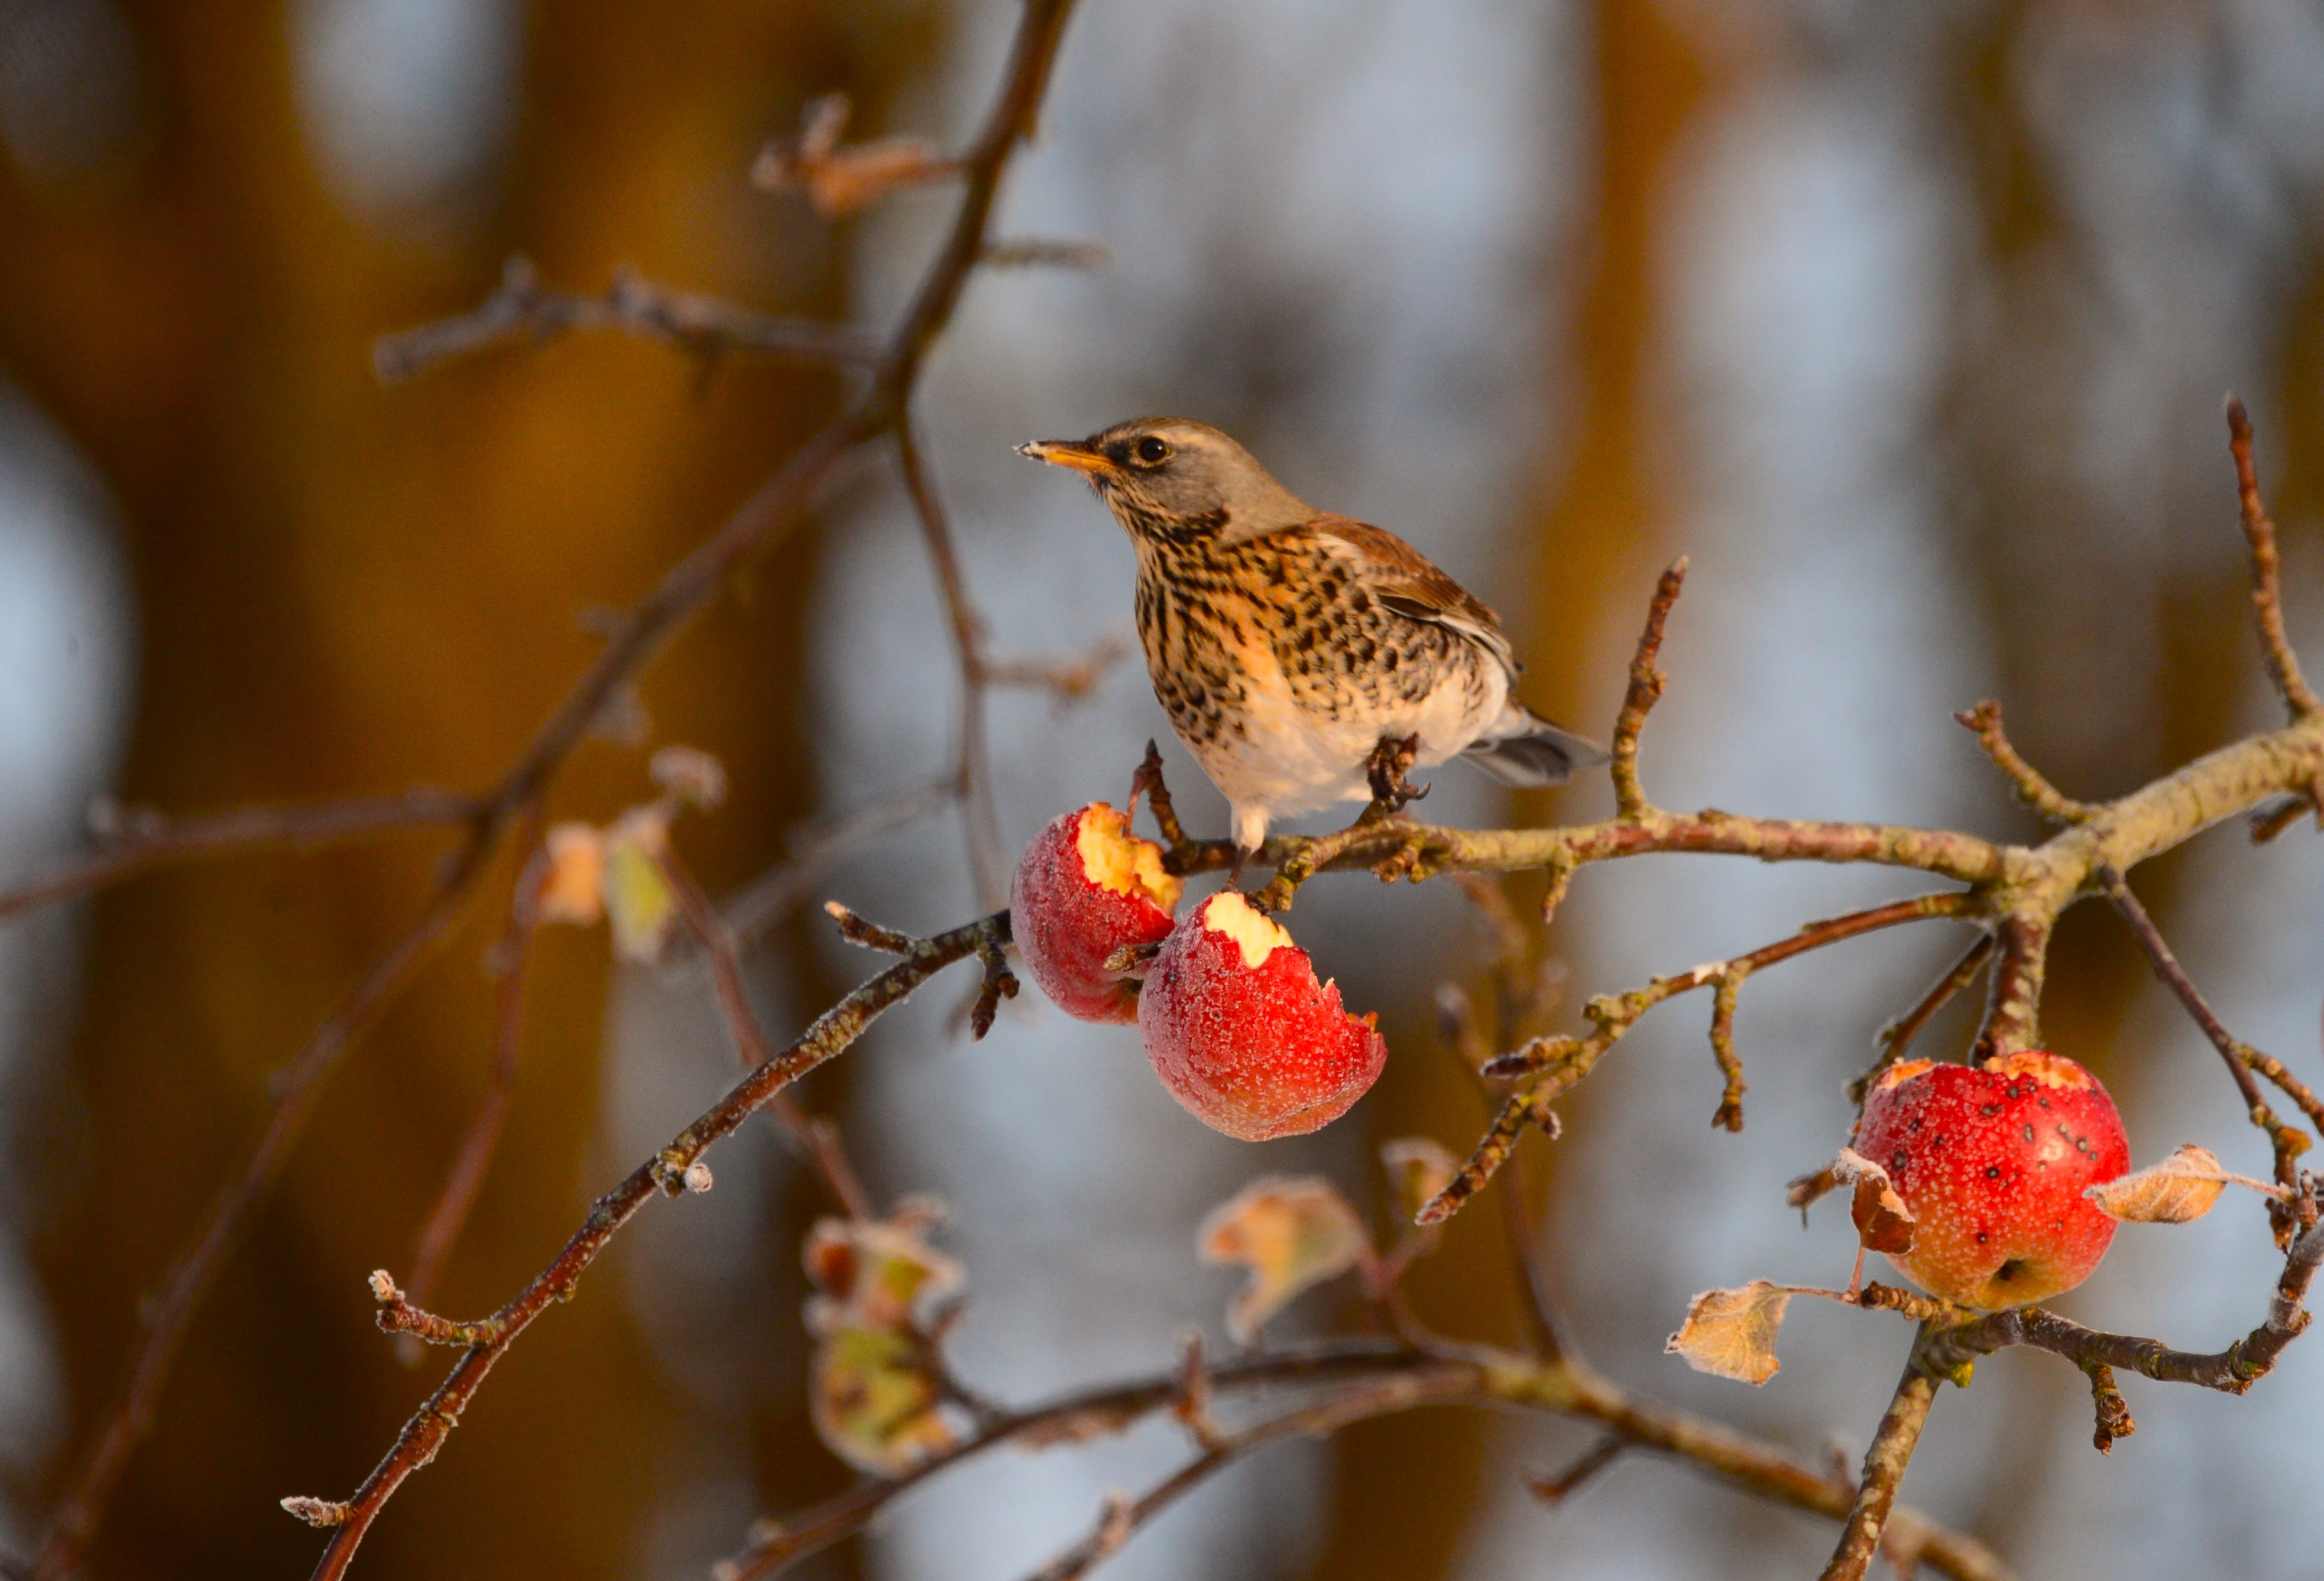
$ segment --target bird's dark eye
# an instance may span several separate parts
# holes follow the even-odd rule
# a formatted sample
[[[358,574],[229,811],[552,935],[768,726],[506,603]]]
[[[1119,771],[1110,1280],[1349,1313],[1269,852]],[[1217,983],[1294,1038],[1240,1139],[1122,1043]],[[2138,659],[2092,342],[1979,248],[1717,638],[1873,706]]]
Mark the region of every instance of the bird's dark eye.
[[[1149,436],[1139,439],[1133,452],[1139,462],[1148,465],[1157,464],[1167,458],[1170,452],[1168,445],[1159,437]]]

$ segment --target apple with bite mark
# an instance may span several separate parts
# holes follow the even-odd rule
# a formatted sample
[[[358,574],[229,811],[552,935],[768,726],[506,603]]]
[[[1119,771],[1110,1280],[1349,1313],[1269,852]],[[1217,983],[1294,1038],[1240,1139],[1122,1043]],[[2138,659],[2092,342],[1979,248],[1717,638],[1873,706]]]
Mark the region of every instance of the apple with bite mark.
[[[2130,1154],[2121,1118],[2105,1088],[2077,1062],[2053,1053],[2031,1050],[1974,1066],[1910,1061],[1883,1072],[1866,1098],[1854,1150],[1884,1168],[1916,1221],[1909,1250],[1886,1254],[1901,1271],[1932,1294],[1981,1310],[1998,1310],[2043,1301],[2080,1284],[2095,1270],[2110,1244],[2116,1223],[2082,1196],[2086,1188],[2126,1173]]]
[[[1385,1063],[1387,1046],[1371,1016],[1346,1013],[1335,983],[1319,983],[1305,952],[1296,946],[1287,932],[1234,892],[1225,890],[1189,913],[1167,939],[1150,968],[1138,1004],[1138,1019],[1148,1057],[1163,1083],[1186,1109],[1222,1133],[1254,1142],[1310,1132],[1341,1117],[1373,1085]]]
[[[1059,816],[1043,829],[1021,857],[1010,887],[1010,924],[1013,937],[1031,977],[1055,1004],[1082,1020],[1126,1024],[1136,1020],[1139,986],[1135,974],[1107,969],[1108,958],[1123,946],[1157,944],[1170,934],[1182,881],[1164,870],[1161,847],[1130,832],[1127,816],[1102,801]]]

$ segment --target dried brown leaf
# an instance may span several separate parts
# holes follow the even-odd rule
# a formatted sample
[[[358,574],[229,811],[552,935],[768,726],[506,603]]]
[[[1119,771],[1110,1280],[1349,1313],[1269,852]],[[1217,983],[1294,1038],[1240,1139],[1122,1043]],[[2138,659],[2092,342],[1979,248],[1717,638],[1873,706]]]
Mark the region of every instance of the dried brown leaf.
[[[1895,1189],[1886,1169],[1848,1148],[1840,1149],[1830,1172],[1837,1180],[1852,1184],[1851,1216],[1863,1247],[1890,1255],[1910,1250],[1915,1233],[1915,1218]]]
[[[2216,1156],[2200,1145],[2187,1144],[2158,1163],[2089,1188],[2084,1194],[2108,1216],[2126,1222],[2181,1223],[2201,1218],[2214,1207],[2232,1176],[2223,1172]]]
[[[1791,1293],[1784,1288],[1763,1279],[1737,1289],[1706,1291],[1693,1297],[1683,1326],[1666,1341],[1666,1352],[1679,1354],[1696,1370],[1756,1385],[1763,1384],[1780,1369],[1774,1347]]]
[[[1370,1240],[1354,1210],[1330,1182],[1319,1177],[1268,1176],[1255,1181],[1209,1214],[1198,1230],[1198,1249],[1204,1262],[1249,1267],[1251,1278],[1228,1310],[1228,1328],[1237,1340],[1249,1343],[1268,1318],[1308,1288],[1349,1270],[1371,1253]]]

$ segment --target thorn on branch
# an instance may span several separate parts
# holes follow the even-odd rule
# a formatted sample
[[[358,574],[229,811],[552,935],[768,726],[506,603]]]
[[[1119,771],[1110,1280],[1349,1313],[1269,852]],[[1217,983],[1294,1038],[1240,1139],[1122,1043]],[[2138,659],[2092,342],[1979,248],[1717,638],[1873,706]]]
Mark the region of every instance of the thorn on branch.
[[[1683,556],[1664,571],[1659,579],[1631,665],[1624,704],[1618,714],[1610,747],[1610,771],[1621,822],[1644,823],[1655,812],[1642,788],[1637,768],[1638,741],[1648,712],[1663,694],[1667,676],[1655,666],[1667,618],[1680,593],[1689,562]]]
[[[2067,797],[2016,751],[2004,732],[2002,704],[1989,698],[1953,716],[1958,722],[1976,734],[1985,751],[2013,786],[2019,800],[2050,822],[2070,826],[2086,822],[2102,811],[2099,806]]]
[[[2320,826],[2324,826],[2324,799],[2317,789],[2313,788],[2303,794],[2279,796],[2253,808],[2247,815],[2250,841],[2255,845],[2272,842],[2314,808],[2317,812]]]
[[[1578,864],[1570,852],[1561,850],[1552,857],[1546,867],[1547,887],[1541,905],[1541,919],[1545,929],[1551,924],[1566,894]]]
[[[2225,404],[2231,451],[2236,474],[2241,519],[2249,547],[2254,585],[2253,597],[2260,642],[2272,681],[2284,700],[2294,722],[2324,712],[2324,702],[2309,687],[2285,631],[2282,608],[2275,529],[2262,501],[2253,454],[2253,436],[2248,416],[2239,399],[2230,393]]]

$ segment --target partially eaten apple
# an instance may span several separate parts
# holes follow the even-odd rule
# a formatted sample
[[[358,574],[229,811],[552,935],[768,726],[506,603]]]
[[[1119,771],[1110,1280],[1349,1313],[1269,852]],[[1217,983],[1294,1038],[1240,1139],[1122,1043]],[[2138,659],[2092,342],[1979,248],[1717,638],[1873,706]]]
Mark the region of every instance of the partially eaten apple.
[[[1157,944],[1170,933],[1182,882],[1164,869],[1161,847],[1130,832],[1127,815],[1101,802],[1057,817],[1041,831],[1023,854],[1011,884],[1010,917],[1013,938],[1033,979],[1059,1007],[1082,1020],[1127,1024],[1138,1019],[1139,973],[1108,968],[1107,960],[1124,946]]]
[[[1388,1047],[1372,1017],[1347,1014],[1335,983],[1319,983],[1307,956],[1277,923],[1252,908],[1240,894],[1227,890],[1190,912],[1165,941],[1149,970],[1138,1003],[1138,1019],[1148,1057],[1162,1082],[1188,1111],[1226,1135],[1254,1142],[1312,1132],[1344,1114],[1374,1083],[1385,1064]]]

